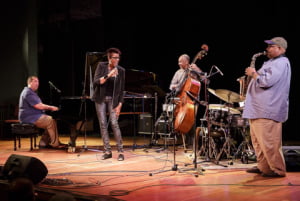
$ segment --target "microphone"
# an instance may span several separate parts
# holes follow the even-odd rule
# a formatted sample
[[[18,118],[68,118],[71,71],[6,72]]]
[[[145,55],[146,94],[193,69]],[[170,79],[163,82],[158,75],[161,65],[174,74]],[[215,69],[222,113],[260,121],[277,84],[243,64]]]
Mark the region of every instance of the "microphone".
[[[220,69],[216,66],[214,64],[215,69],[223,76],[224,75]]]
[[[49,85],[53,88],[59,93],[61,93],[61,89],[60,91],[51,81],[48,81]]]
[[[115,72],[115,74],[116,75],[112,76],[116,78],[118,75],[118,69],[116,65],[112,70],[116,71]]]

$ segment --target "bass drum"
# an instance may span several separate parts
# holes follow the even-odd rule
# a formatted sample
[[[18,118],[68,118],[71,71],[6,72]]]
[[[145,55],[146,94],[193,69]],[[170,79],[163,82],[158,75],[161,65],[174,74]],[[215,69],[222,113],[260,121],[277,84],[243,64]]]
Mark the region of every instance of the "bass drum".
[[[231,123],[230,126],[233,127],[249,127],[249,120],[244,118],[243,119],[241,115],[232,115]]]

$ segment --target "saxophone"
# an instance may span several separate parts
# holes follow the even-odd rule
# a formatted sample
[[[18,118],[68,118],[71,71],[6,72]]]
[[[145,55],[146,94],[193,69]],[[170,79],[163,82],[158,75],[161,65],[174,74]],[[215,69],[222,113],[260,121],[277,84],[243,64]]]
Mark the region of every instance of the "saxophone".
[[[249,84],[251,80],[251,76],[243,76],[237,79],[237,80],[240,84],[240,95],[242,100],[245,100],[247,89]],[[253,55],[251,60],[250,67],[255,68],[255,64],[257,57],[264,55],[266,55],[266,52],[264,51],[262,52],[260,52]]]

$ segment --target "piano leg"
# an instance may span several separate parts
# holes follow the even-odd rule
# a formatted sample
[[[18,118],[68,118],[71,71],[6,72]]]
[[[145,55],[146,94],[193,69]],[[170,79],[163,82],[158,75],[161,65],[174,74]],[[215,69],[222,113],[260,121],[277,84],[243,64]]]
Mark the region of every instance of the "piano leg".
[[[76,126],[72,124],[71,126],[70,124],[70,137],[69,146],[74,147],[76,147],[76,142],[79,132],[80,131],[76,130]]]

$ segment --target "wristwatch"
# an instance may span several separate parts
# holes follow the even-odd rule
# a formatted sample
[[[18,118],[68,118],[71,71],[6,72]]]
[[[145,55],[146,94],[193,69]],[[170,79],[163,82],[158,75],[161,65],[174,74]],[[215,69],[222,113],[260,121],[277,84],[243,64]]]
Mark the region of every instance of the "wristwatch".
[[[107,79],[108,77],[108,75],[106,75],[102,78]]]

